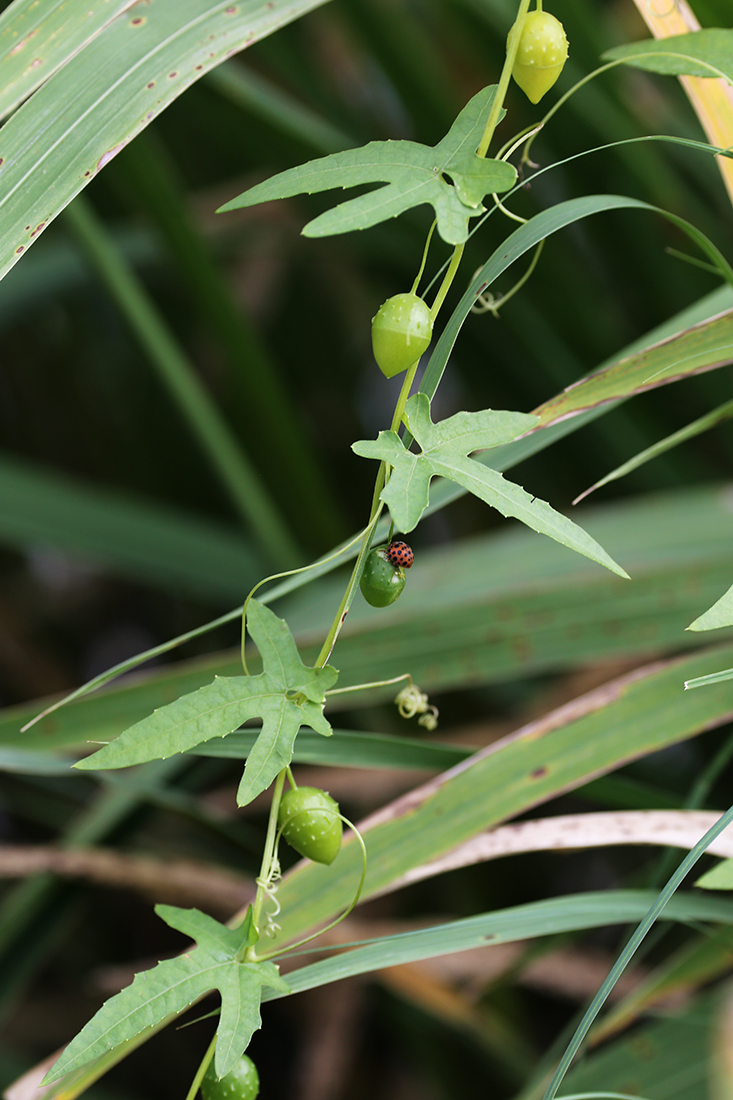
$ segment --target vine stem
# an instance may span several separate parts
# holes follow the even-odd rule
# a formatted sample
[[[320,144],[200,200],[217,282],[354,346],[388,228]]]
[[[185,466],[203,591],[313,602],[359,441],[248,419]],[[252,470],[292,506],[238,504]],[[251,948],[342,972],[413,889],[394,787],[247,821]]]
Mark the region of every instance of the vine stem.
[[[278,812],[287,771],[286,767],[278,775],[275,782],[260,873],[257,883],[257,890],[253,907],[253,926],[259,931],[264,902],[267,895],[264,883],[268,883],[275,854]],[[247,950],[244,961],[257,961],[256,945],[252,944]]]
[[[204,1076],[213,1057],[216,1044],[216,1035],[214,1035],[203,1057],[199,1067],[194,1077],[187,1095],[186,1100],[194,1100],[199,1089]]]
[[[323,667],[330,656],[356,592],[357,586],[362,573],[366,556],[370,548],[376,524],[384,506],[380,499],[387,477],[387,468],[385,463],[381,462],[375,483],[370,516],[365,532],[363,541],[345,592],[314,666],[316,668]],[[413,384],[419,361],[419,359],[407,370],[393,414],[390,430],[397,432],[400,425],[406,402]]]
[[[386,465],[382,461],[376,478],[369,521],[365,530],[363,541],[345,592],[314,666],[316,668],[323,667],[329,659],[354,597],[359,580],[363,571],[365,559],[371,545],[375,526],[383,507],[380,498],[389,474]],[[499,119],[511,75],[518,46],[522,23],[529,8],[530,0],[520,0],[517,17],[508,37],[506,58],[481,141],[477,151],[478,156],[485,156]],[[431,318],[434,322],[453,282],[463,255],[465,244],[461,243],[455,246],[448,268],[430,311]],[[392,418],[391,430],[397,432],[400,426],[406,403],[412,387],[419,362],[417,359],[407,371]],[[419,273],[414,285],[418,283],[423,271],[434,224],[428,236]]]
[[[521,27],[529,8],[530,0],[520,0],[519,8],[515,22],[509,32],[507,43],[506,57],[484,132],[476,154],[485,157],[500,117],[514,64],[521,34]]]
[[[335,695],[355,692],[365,690],[369,690],[377,687],[388,686],[398,683],[406,679],[412,681],[411,674],[406,673],[393,678],[379,681],[375,681],[347,686],[349,687],[331,689],[324,694],[329,697]]]
[[[277,950],[259,957],[261,961],[272,958],[278,958],[297,949],[321,936],[336,926],[349,916],[358,903],[365,883],[367,867],[367,855],[365,843],[361,834],[353,822],[340,813],[335,815],[351,829],[361,849],[362,859],[362,870],[358,886],[354,896],[347,909],[327,925],[297,942],[283,949]]]
[[[464,243],[456,245],[447,270],[442,283],[437,293],[430,311],[431,319],[434,322],[443,303],[457,272],[466,245]]]

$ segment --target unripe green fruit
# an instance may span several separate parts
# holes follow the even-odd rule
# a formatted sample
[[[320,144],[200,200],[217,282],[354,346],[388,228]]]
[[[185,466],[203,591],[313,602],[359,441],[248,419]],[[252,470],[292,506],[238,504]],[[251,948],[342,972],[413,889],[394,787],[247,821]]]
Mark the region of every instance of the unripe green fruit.
[[[555,83],[563,68],[568,55],[568,43],[563,26],[557,18],[545,11],[533,11],[526,15],[522,24],[521,35],[512,71],[513,78],[531,101],[536,104]]]
[[[414,293],[401,293],[387,300],[380,308],[372,321],[372,342],[375,359],[383,374],[389,378],[402,373],[415,363],[427,349],[432,337],[433,322],[427,304]]]
[[[318,863],[331,864],[340,851],[342,836],[342,825],[338,803],[325,792],[314,787],[300,787],[287,791],[282,797],[278,813],[278,826],[282,828],[282,834],[290,846],[301,855]]]
[[[201,1084],[201,1093],[204,1100],[255,1100],[259,1093],[259,1079],[256,1067],[248,1056],[243,1055],[232,1070],[220,1079],[216,1078],[213,1060],[210,1062]]]
[[[395,565],[390,562],[382,548],[373,548],[369,553],[366,560],[360,583],[360,587],[363,597],[373,607],[384,607],[388,606],[397,600],[405,586],[406,577],[403,568]]]

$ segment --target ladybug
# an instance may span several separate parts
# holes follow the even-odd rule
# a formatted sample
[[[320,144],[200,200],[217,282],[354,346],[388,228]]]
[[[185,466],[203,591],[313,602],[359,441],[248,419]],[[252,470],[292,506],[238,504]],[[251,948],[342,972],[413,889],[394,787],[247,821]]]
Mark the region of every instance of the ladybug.
[[[412,566],[414,559],[414,555],[412,549],[403,541],[395,540],[390,543],[385,552],[388,559],[394,567],[401,567],[407,569]]]

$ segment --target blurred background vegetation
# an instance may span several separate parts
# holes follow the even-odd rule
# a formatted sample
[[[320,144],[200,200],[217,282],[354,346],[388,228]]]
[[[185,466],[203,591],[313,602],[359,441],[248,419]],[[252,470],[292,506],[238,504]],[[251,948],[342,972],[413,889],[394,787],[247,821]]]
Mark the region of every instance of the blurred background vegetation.
[[[308,561],[360,527],[368,512],[373,471],[348,448],[384,427],[396,390],[374,369],[369,320],[385,298],[412,285],[429,222],[427,209],[350,237],[306,241],[299,229],[331,200],[319,195],[217,217],[215,209],[256,181],[312,157],[374,139],[406,138],[434,145],[467,99],[499,74],[514,0],[334,0],[222,65],[187,91],[91,183],[84,196],[228,421],[286,533],[279,550],[244,525],[97,267],[79,216],[60,217],[0,285],[0,700],[6,707],[72,688],[111,665],[235,607],[254,582],[284,562]],[[507,957],[499,974],[477,969],[350,982],[265,1008],[265,1028],[251,1046],[268,1100],[361,1100],[378,1092],[386,1100],[515,1096],[532,1078],[542,1056],[600,982],[619,936],[609,933],[554,947],[543,970],[528,952]],[[440,414],[491,407],[528,411],[718,286],[717,277],[669,253],[690,247],[670,223],[642,212],[613,212],[552,236],[529,283],[499,313],[469,318],[438,396]],[[8,1082],[69,1038],[129,969],[181,946],[135,890],[26,874],[5,882],[0,907],[0,1081]],[[190,859],[253,876],[265,821],[259,805],[233,813],[237,764],[214,759],[167,763],[146,791],[130,792],[92,778],[20,772],[6,759],[0,772],[0,835],[6,844],[44,845],[77,839],[167,860]],[[562,199],[599,192],[629,194],[692,220],[733,259],[731,207],[713,160],[678,146],[648,143],[595,152],[544,175],[510,203],[525,218]],[[549,857],[525,856],[446,876],[369,906],[364,914],[392,929],[418,915],[466,914],[569,891],[651,882],[657,856],[614,851]],[[722,369],[635,399],[524,464],[515,476],[530,490],[566,512],[573,497],[620,462],[729,398],[730,372]],[[480,745],[637,662],[638,654],[683,646],[624,645],[595,659],[515,668],[501,681],[487,671],[448,683],[424,674],[442,713],[441,740]],[[700,139],[699,124],[676,81],[616,68],[573,97],[535,142],[533,156],[543,166],[610,142],[655,132]],[[93,1089],[99,1100],[183,1097],[210,1034],[207,1022],[182,1035],[170,1029]],[[725,424],[602,491],[599,502],[717,483],[729,477],[733,443]],[[572,46],[560,93],[597,64],[603,50],[648,34],[631,0],[552,0]],[[422,522],[412,544],[449,581],[458,567],[451,548],[505,523],[476,502],[463,500]],[[630,782],[655,784],[662,804],[680,805],[697,773],[726,739],[722,730],[625,771]],[[417,782],[416,774],[341,770],[319,777],[355,819]],[[463,268],[467,279],[514,226],[495,216],[470,240]],[[338,716],[341,726],[405,733],[390,708],[373,707]],[[539,114],[513,85],[500,143],[536,120]],[[237,623],[190,644],[170,659],[185,660],[237,644]],[[702,25],[730,26],[730,0],[695,0]],[[598,805],[598,792],[558,800],[551,812]],[[708,804],[726,806],[724,773]],[[306,609],[296,601],[304,638],[312,642]],[[498,289],[508,291],[518,273],[509,271]]]

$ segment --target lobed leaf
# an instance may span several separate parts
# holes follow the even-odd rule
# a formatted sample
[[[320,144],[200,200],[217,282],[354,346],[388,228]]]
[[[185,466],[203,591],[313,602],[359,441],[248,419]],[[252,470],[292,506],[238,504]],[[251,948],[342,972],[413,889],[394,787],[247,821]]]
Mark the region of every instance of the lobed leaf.
[[[268,987],[285,996],[291,992],[290,987],[280,976],[276,965],[271,962],[251,963],[232,963],[219,976],[218,987],[222,1000],[221,1012],[214,1060],[216,1075],[220,1078],[229,1072],[247,1048],[253,1033],[261,1027],[260,1005],[264,987]]]
[[[422,689],[432,692],[566,668],[591,660],[651,656],[679,646],[684,628],[731,583],[730,549],[733,527],[728,485],[639,496],[622,504],[601,504],[583,514],[583,526],[618,560],[623,560],[634,579],[624,582],[517,523],[446,547],[421,549],[411,570],[410,583],[396,606],[381,613],[356,600],[339,639],[340,682],[350,684],[386,679],[408,669]],[[231,650],[160,667],[69,703],[21,734],[21,727],[42,708],[38,701],[4,709],[0,717],[0,745],[46,750],[83,745],[86,740],[108,741],[159,706],[210,681],[215,673],[234,676],[241,667],[239,653]],[[301,639],[304,664],[313,664],[333,613],[342,593],[342,583],[335,576],[303,590],[286,612],[294,637]],[[328,695],[329,715],[345,702],[362,706],[367,694]],[[327,748],[331,742],[311,734],[303,745],[299,734],[295,746],[309,753],[316,738]],[[208,742],[207,754],[229,746],[230,736]],[[708,644],[705,633],[689,632],[690,645]],[[257,730],[247,731],[240,755],[244,758]],[[440,482],[431,486],[431,498],[452,483]],[[387,698],[396,688],[382,688],[372,697]]]
[[[262,604],[252,599],[249,605],[248,625],[263,658],[263,672],[256,676],[215,677],[213,682],[162,707],[123,732],[119,737],[76,765],[79,769],[120,768],[184,752],[213,738],[224,737],[250,719],[262,718],[262,729],[254,747],[248,756],[238,794],[239,805],[245,805],[269,786],[280,770],[291,762],[295,737],[303,724],[309,726],[324,736],[330,735],[331,728],[324,716],[325,692],[336,683],[337,673],[331,666],[309,669],[302,663],[287,625]]]
[[[233,930],[206,914],[195,908],[186,909],[170,905],[159,904],[155,906],[155,913],[171,927],[185,935],[213,953],[220,952],[223,958],[232,958],[244,946],[248,946],[251,941],[251,909],[243,923]]]
[[[368,228],[424,203],[434,206],[439,234],[450,244],[460,244],[468,238],[468,219],[483,212],[482,200],[486,194],[509,190],[516,182],[516,170],[506,162],[478,157],[476,152],[495,93],[495,86],[490,86],[475,95],[457,117],[447,135],[434,148],[407,141],[371,142],[362,148],[345,150],[281,173],[245,192],[219,209],[221,213],[267,201],[372,183],[388,184],[337,206],[308,223],[303,230],[305,236],[318,237]]]
[[[132,983],[107,1001],[69,1044],[43,1081],[47,1084],[103,1055],[108,1051],[172,1016],[178,1015],[209,991],[217,987],[225,970],[235,964],[198,947],[190,953],[160,962],[155,967],[137,974]]]
[[[416,393],[406,404],[404,417],[410,432],[421,448],[421,454],[414,454],[407,449],[395,432],[382,432],[376,441],[359,441],[351,447],[360,456],[382,460],[393,468],[381,496],[399,529],[406,533],[414,529],[429,503],[429,486],[433,477],[441,476],[458,484],[506,516],[516,518],[531,528],[596,561],[624,578],[628,576],[590,535],[577,525],[514,483],[505,480],[502,474],[468,457],[467,451],[491,448],[510,441],[536,426],[538,418],[527,414],[487,411],[476,413],[461,412],[437,424],[430,420],[430,399],[423,393]]]
[[[196,948],[136,975],[132,983],[107,1001],[66,1048],[44,1080],[49,1083],[101,1056],[116,1046],[134,1039],[143,1032],[180,1013],[212,989],[219,990],[222,1002],[215,1057],[216,1073],[220,1077],[227,1073],[247,1047],[254,1031],[261,1026],[260,1007],[263,987],[268,986],[281,995],[291,991],[274,964],[267,962],[240,962],[236,956],[252,941],[251,919],[247,918],[237,929],[231,929],[198,910],[159,905],[155,911],[166,923],[199,941]]]

